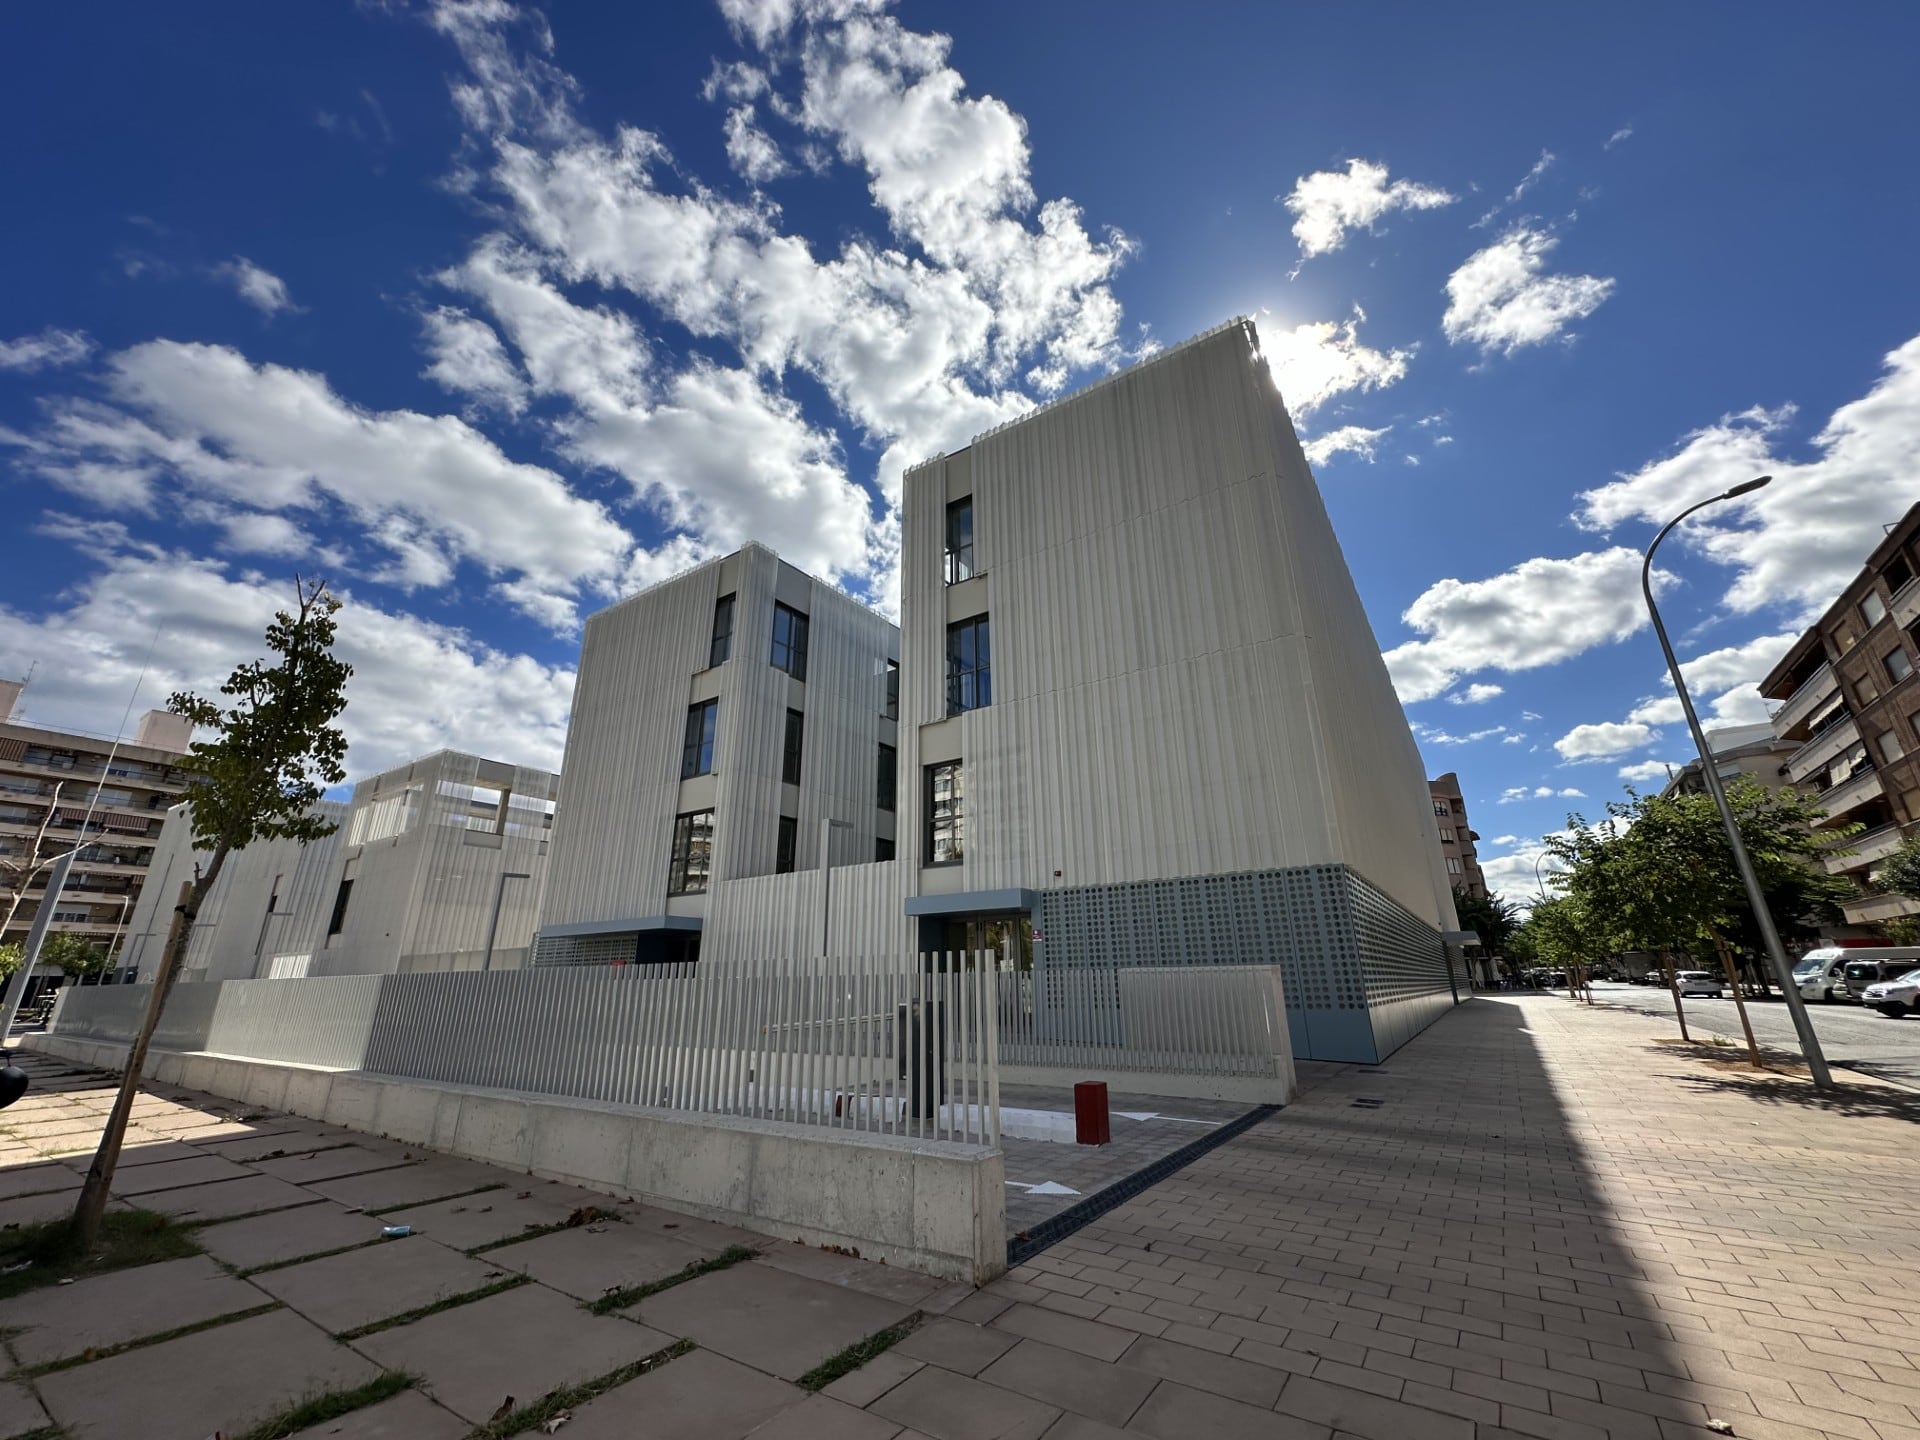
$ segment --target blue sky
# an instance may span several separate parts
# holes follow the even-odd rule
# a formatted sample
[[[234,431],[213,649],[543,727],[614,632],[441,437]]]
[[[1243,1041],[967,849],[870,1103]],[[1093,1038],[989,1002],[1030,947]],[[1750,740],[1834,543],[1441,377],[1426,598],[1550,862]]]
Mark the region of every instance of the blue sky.
[[[1,16],[3,179],[13,222],[0,231],[0,469],[10,541],[0,581],[0,675],[37,670],[25,707],[36,719],[111,732],[157,634],[140,710],[249,656],[292,571],[326,574],[350,599],[341,642],[357,668],[347,719],[356,774],[447,744],[557,766],[581,617],[632,589],[755,538],[885,608],[893,595],[897,478],[904,465],[1239,312],[1255,316],[1432,772],[1459,771],[1496,881],[1520,889],[1539,835],[1687,750],[1637,598],[1638,551],[1667,514],[1757,472],[1780,479],[1663,550],[1669,615],[1708,709],[1726,722],[1764,717],[1751,686],[1920,489],[1920,288],[1909,66],[1920,18],[1903,6],[1631,5],[1593,14],[1533,6],[1261,6],[868,4],[866,0],[727,0],[715,7],[368,3],[251,8],[198,28],[155,6],[15,7]]]

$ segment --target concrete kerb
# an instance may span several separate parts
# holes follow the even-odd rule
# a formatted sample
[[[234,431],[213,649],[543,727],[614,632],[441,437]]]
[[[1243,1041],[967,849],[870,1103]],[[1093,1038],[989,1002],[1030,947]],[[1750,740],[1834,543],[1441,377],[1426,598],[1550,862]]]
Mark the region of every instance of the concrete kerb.
[[[787,1240],[856,1250],[865,1258],[979,1285],[1006,1269],[1004,1168],[1000,1153],[987,1147],[883,1135],[826,1133],[812,1127],[530,1095],[232,1057],[151,1051],[148,1078],[604,1192]],[[122,1068],[127,1047],[122,1044],[48,1034],[23,1037],[23,1047],[108,1071]]]

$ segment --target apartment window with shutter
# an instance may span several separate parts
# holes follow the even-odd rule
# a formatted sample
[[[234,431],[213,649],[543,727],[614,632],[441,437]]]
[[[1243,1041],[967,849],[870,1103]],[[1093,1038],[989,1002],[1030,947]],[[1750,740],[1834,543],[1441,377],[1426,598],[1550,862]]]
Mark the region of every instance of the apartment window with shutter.
[[[795,871],[797,843],[797,818],[782,816],[778,822],[775,873],[784,874]]]
[[[897,753],[895,747],[881,744],[878,748],[876,803],[879,810],[886,812],[895,812],[897,801]]]
[[[1459,858],[1449,855],[1446,859],[1446,867],[1449,874],[1454,875],[1460,875],[1464,872]]]
[[[1876,591],[1870,590],[1861,598],[1860,611],[1865,624],[1870,629],[1886,617],[1886,608]]]
[[[1898,684],[1912,674],[1913,667],[1903,648],[1897,647],[1883,656],[1883,665],[1893,684]]]
[[[1900,759],[1904,752],[1896,732],[1889,728],[1877,737],[1876,744],[1883,762],[1890,763]]]
[[[804,682],[806,678],[808,643],[808,616],[777,602],[775,608],[771,660],[773,666]]]
[[[946,581],[950,585],[966,580],[974,574],[973,511],[971,496],[948,503],[946,511],[946,546],[945,561]]]
[[[1447,817],[1450,813],[1446,802],[1442,800],[1434,800],[1432,803],[1434,814],[1439,817]]]
[[[668,895],[704,894],[708,886],[714,825],[714,811],[710,809],[676,816],[670,862]]]
[[[717,700],[709,700],[689,707],[683,750],[682,779],[712,773],[717,723]]]
[[[735,595],[729,594],[720,597],[716,605],[710,648],[709,667],[717,666],[726,662],[730,657],[735,611]]]
[[[804,735],[804,716],[802,712],[790,709],[786,713],[782,769],[783,783],[799,785],[801,778]]]
[[[989,619],[984,615],[948,626],[948,663],[947,668],[948,714],[953,715],[988,706],[991,702],[991,664]]]

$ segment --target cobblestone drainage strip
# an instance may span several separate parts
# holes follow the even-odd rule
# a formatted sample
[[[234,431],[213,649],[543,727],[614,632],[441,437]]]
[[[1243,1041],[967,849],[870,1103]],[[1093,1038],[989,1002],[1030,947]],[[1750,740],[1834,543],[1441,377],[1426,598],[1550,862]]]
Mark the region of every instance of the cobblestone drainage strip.
[[[1157,1160],[1013,1237],[1008,1243],[1008,1268],[1025,1262],[1212,1151],[1282,1109],[1276,1105],[1261,1105],[1230,1121],[1225,1122],[1201,1138]]]

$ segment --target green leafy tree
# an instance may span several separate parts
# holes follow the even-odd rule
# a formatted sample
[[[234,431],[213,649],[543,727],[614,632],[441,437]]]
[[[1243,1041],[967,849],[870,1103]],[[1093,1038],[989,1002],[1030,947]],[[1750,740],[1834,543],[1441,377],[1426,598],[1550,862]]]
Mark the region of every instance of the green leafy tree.
[[[1471,930],[1480,935],[1483,949],[1490,955],[1504,955],[1510,938],[1519,924],[1514,906],[1498,895],[1478,896],[1456,889],[1454,893],[1455,909],[1462,929]]]
[[[57,967],[75,979],[101,974],[107,969],[109,956],[106,951],[88,939],[70,932],[54,932],[44,937],[38,958],[39,963]]]
[[[180,969],[195,919],[232,852],[260,839],[315,840],[333,832],[335,823],[311,812],[328,787],[344,780],[345,737],[333,723],[345,707],[344,686],[352,668],[332,654],[338,603],[324,583],[295,580],[297,610],[277,613],[264,638],[279,662],[252,661],[237,668],[223,686],[224,706],[184,691],[170,696],[167,708],[213,738],[194,741],[182,763],[202,781],[192,794],[193,847],[207,854],[174,917],[143,1022],[131,1048],[122,1084],[74,1212],[69,1237],[82,1254],[95,1246],[131,1110],[153,1034]]]
[[[0,980],[11,976],[18,971],[24,959],[24,946],[18,943],[0,944]]]
[[[1907,839],[1879,868],[1878,879],[1882,889],[1911,898],[1920,899],[1920,834]]]
[[[1573,966],[1596,966],[1617,947],[1615,938],[1598,913],[1582,896],[1564,895],[1537,901],[1526,922],[1517,930],[1509,952],[1526,965],[1565,970]]]

